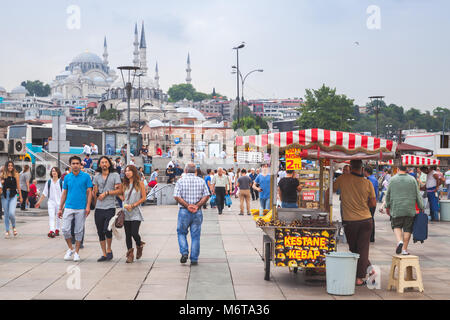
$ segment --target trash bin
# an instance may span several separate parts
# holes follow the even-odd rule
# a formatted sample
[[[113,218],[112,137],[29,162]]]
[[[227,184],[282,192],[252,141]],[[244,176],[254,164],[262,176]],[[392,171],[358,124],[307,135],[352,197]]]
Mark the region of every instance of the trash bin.
[[[440,200],[440,221],[450,221],[450,200]]]
[[[144,166],[144,174],[149,175],[150,175],[151,171],[151,167],[152,165],[148,163],[145,163]]]
[[[327,293],[334,295],[353,295],[355,291],[356,273],[359,254],[347,252],[332,252],[328,254],[325,254],[326,270],[326,275]]]

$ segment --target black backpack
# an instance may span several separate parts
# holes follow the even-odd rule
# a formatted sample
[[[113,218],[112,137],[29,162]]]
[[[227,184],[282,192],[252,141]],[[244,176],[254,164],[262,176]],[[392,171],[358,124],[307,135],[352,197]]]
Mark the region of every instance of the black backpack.
[[[50,192],[51,180],[50,178],[47,182],[48,194],[48,198],[50,198]],[[60,186],[62,192],[63,189],[63,183],[61,179],[59,179],[59,182]]]

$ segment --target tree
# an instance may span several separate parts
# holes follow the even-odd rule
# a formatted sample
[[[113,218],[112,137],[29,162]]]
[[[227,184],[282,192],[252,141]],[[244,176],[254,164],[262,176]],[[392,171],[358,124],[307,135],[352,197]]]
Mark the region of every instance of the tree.
[[[249,107],[244,105],[240,105],[240,119],[242,119],[246,117],[255,117],[255,116]],[[238,110],[236,105],[234,112],[233,119],[233,120],[237,120],[238,114]]]
[[[220,95],[220,93],[215,93],[215,89],[212,94],[208,94],[201,92],[197,91],[191,84],[176,84],[169,87],[168,93],[170,97],[168,102],[177,102],[185,99],[196,102],[205,100],[210,99],[215,99],[214,95],[216,98],[221,97],[226,100],[226,96]]]
[[[118,119],[118,115],[119,111],[115,109],[109,109],[100,113],[99,116],[100,119],[104,119],[109,121],[112,120],[116,120]]]
[[[260,133],[260,129],[264,129],[266,130],[269,128],[267,122],[262,118],[258,116],[247,116],[240,119],[240,123],[238,126],[237,120],[233,121],[233,122],[232,126],[234,130],[241,129],[245,132],[249,130],[250,129],[254,129],[258,134]]]
[[[195,93],[196,91],[194,87],[190,84],[176,84],[169,88],[168,93],[170,97],[169,101],[171,102],[175,102],[186,99],[192,101]]]
[[[306,89],[305,101],[304,105],[299,108],[301,115],[297,120],[301,129],[306,128],[322,128],[331,130],[348,131],[352,128],[352,124],[354,120],[354,111],[353,100],[348,98],[344,95],[336,95],[336,89],[332,89],[323,85],[320,89],[314,90]]]
[[[26,95],[32,96],[36,95],[38,97],[46,97],[50,95],[51,91],[51,89],[49,85],[42,82],[38,80],[32,81],[28,80],[22,82],[21,85],[27,89],[29,93],[29,94]]]

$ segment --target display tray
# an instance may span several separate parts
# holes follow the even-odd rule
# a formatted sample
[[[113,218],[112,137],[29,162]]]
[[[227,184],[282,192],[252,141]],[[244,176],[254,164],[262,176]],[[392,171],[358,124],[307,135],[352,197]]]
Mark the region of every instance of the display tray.
[[[308,268],[319,268],[321,269],[325,267],[325,254],[331,252],[337,251],[337,246],[336,241],[338,230],[337,222],[331,226],[323,227],[317,226],[291,227],[269,226],[262,226],[261,228],[271,239],[273,247],[273,261],[276,267]]]

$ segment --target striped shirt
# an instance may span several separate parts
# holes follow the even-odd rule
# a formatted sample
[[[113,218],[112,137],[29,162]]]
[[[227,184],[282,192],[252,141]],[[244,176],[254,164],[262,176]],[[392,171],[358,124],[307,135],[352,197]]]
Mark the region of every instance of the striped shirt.
[[[189,173],[177,181],[174,192],[174,197],[180,197],[189,204],[195,204],[199,202],[203,197],[211,195],[208,188],[203,179],[199,177],[192,173]],[[183,207],[180,203],[179,206],[181,208]]]

